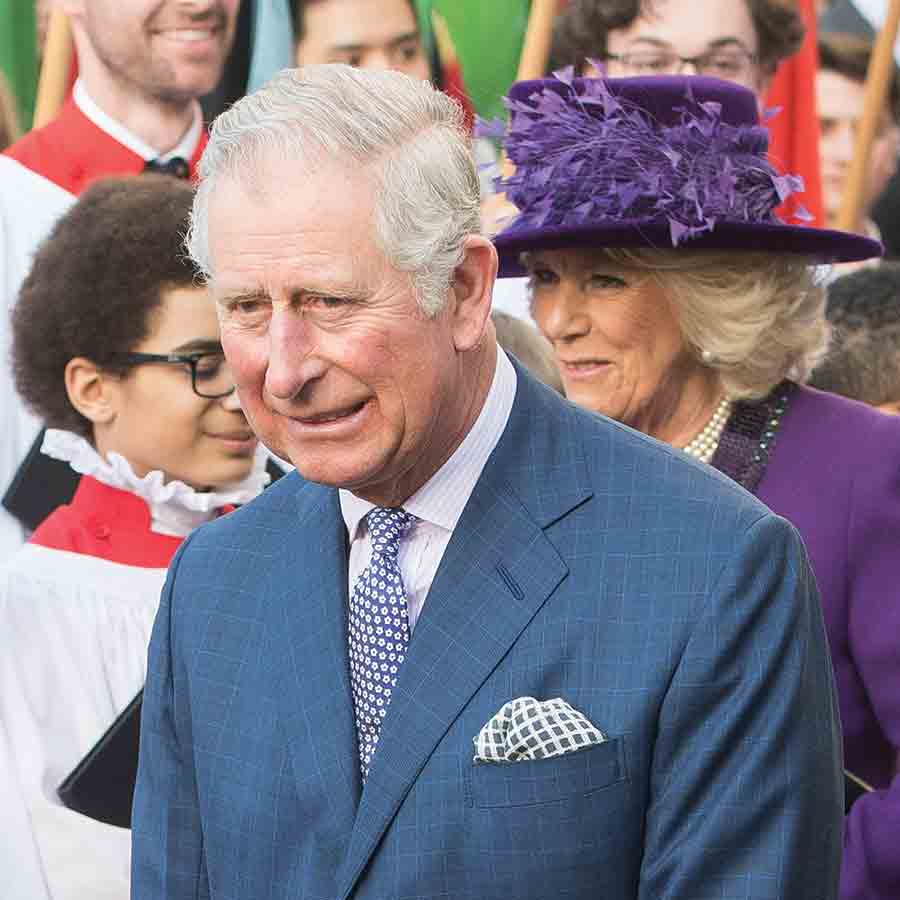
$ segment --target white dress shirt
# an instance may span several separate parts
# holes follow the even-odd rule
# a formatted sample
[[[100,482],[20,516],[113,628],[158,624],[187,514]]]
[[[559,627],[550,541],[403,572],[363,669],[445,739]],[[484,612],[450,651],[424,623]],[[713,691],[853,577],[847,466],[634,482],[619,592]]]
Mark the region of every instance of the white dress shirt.
[[[78,78],[73,88],[73,100],[83,115],[99,128],[146,161],[156,160],[160,162],[168,162],[171,158],[180,157],[189,161],[193,156],[202,133],[203,123],[202,111],[198,102],[193,102],[193,121],[177,145],[165,153],[161,153],[147,143],[101,109],[89,95],[82,81]]]
[[[443,555],[458,521],[489,457],[506,427],[516,393],[516,373],[507,356],[498,346],[494,379],[483,407],[473,426],[457,449],[432,478],[402,505],[416,519],[401,543],[398,560],[408,600],[409,626],[412,633]],[[371,540],[364,518],[375,505],[341,488],[339,492],[342,513],[350,538],[349,561],[349,591],[351,596],[355,583],[371,558]]]

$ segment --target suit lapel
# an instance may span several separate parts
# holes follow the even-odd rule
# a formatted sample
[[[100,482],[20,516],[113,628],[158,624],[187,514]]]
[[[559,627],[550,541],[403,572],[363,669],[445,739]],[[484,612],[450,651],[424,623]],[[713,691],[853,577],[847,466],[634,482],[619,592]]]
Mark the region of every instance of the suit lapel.
[[[517,396],[508,426],[479,480],[450,541],[426,601],[395,688],[357,814],[344,867],[338,879],[339,897],[347,898],[395,814],[436,745],[569,570],[542,529],[590,496],[578,446],[560,440],[557,433],[548,444],[534,422],[541,422],[542,406],[549,404],[552,418],[560,419],[558,400],[549,399],[519,370]]]
[[[282,657],[286,661],[285,670],[275,677],[282,677],[281,706],[282,722],[287,738],[300,797],[316,794],[316,805],[326,804],[329,812],[321,840],[332,845],[341,859],[356,813],[360,789],[356,736],[349,679],[346,629],[348,568],[345,525],[341,515],[336,491],[306,484],[290,511],[292,518],[299,513],[303,535],[316,535],[314,543],[306,547],[290,546],[291,536],[298,533],[296,517],[284,529],[286,547],[270,581],[276,598],[273,626],[288,644]]]

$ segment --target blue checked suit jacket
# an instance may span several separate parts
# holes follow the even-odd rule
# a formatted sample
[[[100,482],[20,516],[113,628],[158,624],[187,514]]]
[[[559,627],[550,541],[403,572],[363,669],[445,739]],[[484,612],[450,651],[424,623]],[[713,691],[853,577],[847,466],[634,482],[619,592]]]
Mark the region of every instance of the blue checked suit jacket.
[[[134,815],[133,900],[343,900],[347,898],[451,898],[455,900],[578,898],[810,898],[834,898],[840,857],[842,809],[839,738],[829,661],[813,578],[795,530],[726,478],[633,431],[575,408],[518,370],[518,391],[509,424],[480,478],[443,558],[409,647],[366,784],[361,793],[347,659],[347,540],[336,491],[289,475],[248,506],[195,532],[172,563],[150,649]],[[473,738],[505,702],[523,696],[566,699],[610,738],[593,748],[550,759],[502,765],[473,765]]]

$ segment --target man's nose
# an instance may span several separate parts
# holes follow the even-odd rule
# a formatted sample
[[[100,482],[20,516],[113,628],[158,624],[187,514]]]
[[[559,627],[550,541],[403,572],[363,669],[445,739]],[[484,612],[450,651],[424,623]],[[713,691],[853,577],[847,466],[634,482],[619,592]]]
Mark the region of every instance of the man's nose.
[[[273,311],[269,329],[269,355],[265,379],[265,391],[275,399],[287,401],[296,397],[308,384],[321,376],[327,368],[324,360],[316,354],[316,329],[297,311],[290,309]]]

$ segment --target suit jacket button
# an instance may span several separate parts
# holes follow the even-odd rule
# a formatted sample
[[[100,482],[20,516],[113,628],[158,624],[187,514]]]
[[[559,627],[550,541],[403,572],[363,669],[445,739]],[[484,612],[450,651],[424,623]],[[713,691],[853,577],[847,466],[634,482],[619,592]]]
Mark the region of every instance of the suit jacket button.
[[[99,523],[95,526],[94,533],[95,537],[102,540],[105,540],[109,538],[111,534],[111,529],[106,523]]]

